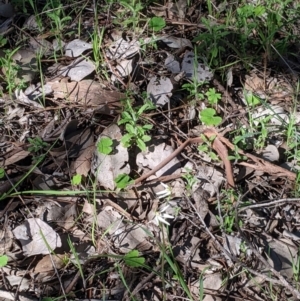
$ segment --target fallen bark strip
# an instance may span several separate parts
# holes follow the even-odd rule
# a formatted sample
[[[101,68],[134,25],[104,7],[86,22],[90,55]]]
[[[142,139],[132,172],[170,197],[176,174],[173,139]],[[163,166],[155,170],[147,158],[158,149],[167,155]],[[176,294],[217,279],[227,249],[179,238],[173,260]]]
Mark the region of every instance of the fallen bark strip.
[[[221,135],[213,128],[208,128],[203,131],[203,134],[208,138],[215,137],[212,146],[222,160],[224,164],[227,181],[229,186],[235,187],[232,169],[231,164],[228,158],[228,152],[227,148],[237,152],[241,155],[245,156],[254,162],[255,164],[244,162],[238,163],[241,165],[247,166],[260,171],[273,175],[281,176],[285,176],[294,182],[296,179],[296,174],[286,169],[269,162],[263,159],[247,153],[239,149],[234,145],[227,139]],[[183,143],[170,155],[161,162],[157,166],[147,173],[141,176],[134,181],[134,185],[138,184],[145,180],[149,177],[154,174],[182,152],[189,144],[196,143],[203,143],[203,140],[200,136],[195,138],[189,138]],[[225,144],[227,147],[226,149]]]
[[[216,136],[213,142],[212,146],[213,148],[218,154],[222,160],[224,164],[227,181],[229,186],[234,187],[235,187],[235,185],[233,177],[232,169],[230,161],[228,159],[228,153],[227,149],[218,138],[215,131],[212,131],[208,132],[204,132],[204,133],[207,137],[211,137],[212,135]],[[183,150],[186,147],[190,144],[195,143],[203,143],[203,139],[201,137],[197,137],[195,138],[190,138],[188,139],[182,144],[170,155],[166,158],[159,164],[153,169],[147,173],[136,179],[134,183],[135,185],[145,180],[149,177],[154,174],[168,163],[174,158],[178,156]]]
[[[279,176],[285,176],[289,178],[290,180],[295,181],[296,179],[296,173],[290,171],[284,168],[251,154],[245,152],[239,149],[237,150],[239,154],[245,156],[254,162],[255,164],[250,163],[246,162],[241,162],[238,164],[242,165],[247,166],[256,170],[262,171],[269,174]],[[215,132],[214,133],[224,145],[225,144],[229,149],[236,151],[236,147],[227,139],[219,134],[213,129],[209,129],[205,131]]]

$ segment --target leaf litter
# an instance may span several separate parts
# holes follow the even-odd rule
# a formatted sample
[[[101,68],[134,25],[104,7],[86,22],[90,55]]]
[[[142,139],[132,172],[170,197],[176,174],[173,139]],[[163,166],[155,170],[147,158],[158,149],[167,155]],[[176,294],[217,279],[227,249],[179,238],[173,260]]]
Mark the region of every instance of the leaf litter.
[[[246,59],[240,51],[239,23],[226,26],[218,18],[226,18],[223,3],[204,6],[198,1],[170,1],[165,5],[153,4],[147,8],[137,1],[135,8],[124,1],[96,8],[90,1],[81,1],[84,5],[69,3],[56,7],[39,0],[34,11],[28,3],[22,8],[14,1],[0,5],[1,33],[0,46],[9,52],[1,54],[0,147],[0,257],[2,261],[0,298],[27,300],[53,299],[61,297],[83,300],[129,300],[133,298],[147,300],[173,299],[206,300],[243,299],[247,300],[300,299],[297,283],[299,279],[299,183],[297,173],[299,166],[298,140],[297,71],[299,67],[295,52],[277,56],[269,51],[257,50],[258,35],[252,30],[244,43],[254,40],[254,44],[245,49]],[[251,3],[235,8],[237,19],[254,7]],[[28,14],[13,27],[12,20],[24,8]],[[220,17],[207,20],[214,10],[218,11]],[[246,60],[259,54],[255,64]],[[130,116],[130,121],[120,121],[121,116]],[[146,101],[153,102],[155,109],[149,105],[143,106]],[[260,11],[256,10],[253,18],[260,17]],[[102,32],[95,29],[100,25],[104,27]],[[94,20],[95,9],[99,13]]]

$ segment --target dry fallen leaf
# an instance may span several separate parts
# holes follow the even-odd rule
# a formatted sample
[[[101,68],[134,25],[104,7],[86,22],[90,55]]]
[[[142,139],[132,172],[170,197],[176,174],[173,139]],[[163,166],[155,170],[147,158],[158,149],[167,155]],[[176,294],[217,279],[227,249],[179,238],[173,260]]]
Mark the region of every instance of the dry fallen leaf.
[[[91,168],[91,159],[96,146],[92,145],[86,148],[85,148],[81,155],[77,158],[74,164],[74,167],[76,174],[81,174],[79,175],[87,176]]]
[[[96,144],[96,148],[95,150],[91,169],[93,174],[96,176],[99,183],[101,185],[108,189],[113,190],[115,189],[115,184],[114,180],[118,175],[123,174],[130,174],[130,167],[128,163],[129,158],[128,149],[123,146],[120,141],[121,141],[122,135],[119,127],[115,124],[112,124],[104,130],[98,138]],[[102,137],[107,137],[113,140],[113,145],[114,149],[112,153],[108,155],[103,154],[98,151],[97,146]]]
[[[88,43],[79,39],[76,39],[69,42],[69,43],[65,45],[65,55],[71,57],[77,57],[87,50],[92,49],[92,44],[90,43]]]
[[[155,105],[159,106],[163,106],[167,103],[168,103],[170,98],[172,95],[173,85],[170,79],[162,77],[159,78],[155,76],[151,77],[149,82],[147,86],[147,94],[148,92],[150,98]]]
[[[59,99],[66,99],[70,102],[75,102],[87,105],[91,105],[98,106],[108,104],[113,104],[120,105],[120,100],[125,98],[125,94],[119,92],[106,90],[102,88],[100,84],[92,80],[85,80],[78,82],[63,82],[65,81],[48,82],[54,92],[54,98]]]
[[[82,57],[77,58],[77,59],[67,66],[60,69],[62,71],[61,75],[70,77],[71,80],[79,82],[80,81],[95,71],[95,64],[90,60],[86,59]]]
[[[155,167],[166,158],[170,156],[174,151],[174,150],[171,146],[164,144],[166,143],[162,143],[158,145],[157,144],[154,148],[152,147],[148,147],[147,151],[143,152],[141,152],[137,155],[136,162],[140,169],[144,169],[151,170]],[[166,165],[156,172],[156,176],[159,177],[163,175],[168,175],[176,173],[180,173],[180,161],[176,157],[166,164]]]
[[[186,78],[191,79],[192,79],[196,78],[198,82],[210,81],[213,77],[213,73],[210,71],[209,67],[202,63],[198,63],[198,58],[196,58],[194,52],[192,51],[186,51],[182,62],[181,71],[185,71]],[[197,67],[196,69],[194,68]]]
[[[22,224],[16,227],[13,231],[15,238],[18,239],[21,244],[23,251],[25,256],[30,256],[42,254],[49,254],[58,247],[61,247],[61,240],[59,235],[47,224],[38,218],[29,218]]]

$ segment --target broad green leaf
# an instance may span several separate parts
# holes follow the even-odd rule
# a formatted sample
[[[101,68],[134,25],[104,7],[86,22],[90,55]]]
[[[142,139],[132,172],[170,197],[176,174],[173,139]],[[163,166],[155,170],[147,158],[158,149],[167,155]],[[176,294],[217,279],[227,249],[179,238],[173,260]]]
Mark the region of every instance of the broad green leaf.
[[[138,147],[142,150],[140,151],[145,151],[146,149],[146,145],[142,139],[138,138],[136,142]]]
[[[150,19],[149,25],[154,31],[158,31],[160,30],[166,26],[166,23],[164,19],[160,17],[154,17]]]
[[[0,268],[6,266],[8,262],[8,256],[4,255],[3,255],[1,256],[0,257]]]
[[[126,129],[128,133],[132,134],[136,134],[136,128],[134,128],[131,124],[127,123],[126,125]]]
[[[218,116],[215,116],[216,112],[214,109],[210,108],[206,108],[201,111],[199,115],[200,120],[206,125],[211,126],[215,126],[221,123],[222,122],[222,118]]]
[[[4,168],[0,168],[0,179],[4,177],[5,176],[5,172]]]
[[[146,103],[141,107],[140,107],[137,113],[139,115],[141,115],[144,111],[148,109],[149,105]]]
[[[146,142],[150,141],[151,140],[151,136],[147,135],[143,135],[142,138],[143,141]]]
[[[117,188],[123,189],[126,188],[126,187],[134,182],[127,174],[121,174],[117,176],[114,180],[116,184]]]
[[[111,147],[113,143],[112,139],[108,137],[102,137],[98,143],[97,145],[97,149],[100,153],[108,155],[109,154],[112,152],[113,148]]]
[[[208,150],[208,145],[204,144],[200,144],[198,147],[198,150],[203,152],[207,152]]]
[[[138,267],[142,266],[145,262],[145,258],[144,257],[140,257],[139,254],[138,250],[133,250],[129,252],[124,256],[124,261],[127,266],[132,267]]]
[[[122,118],[125,118],[130,120],[131,118],[132,120],[132,117],[130,113],[126,111],[125,110],[122,114]]]
[[[254,94],[250,92],[251,93],[246,94],[246,97],[245,98],[248,105],[253,106],[259,105],[261,102],[259,98],[254,95]]]
[[[127,124],[128,123],[132,123],[132,119],[122,118],[119,122],[118,120],[118,125]]]
[[[81,184],[82,179],[82,175],[78,174],[77,174],[73,176],[71,181],[72,185],[77,185]]]
[[[153,128],[153,125],[151,124],[146,124],[141,127],[145,130],[149,130]]]
[[[134,135],[129,134],[125,134],[121,139],[121,142],[124,147],[128,147],[130,146],[130,142],[133,136]]]

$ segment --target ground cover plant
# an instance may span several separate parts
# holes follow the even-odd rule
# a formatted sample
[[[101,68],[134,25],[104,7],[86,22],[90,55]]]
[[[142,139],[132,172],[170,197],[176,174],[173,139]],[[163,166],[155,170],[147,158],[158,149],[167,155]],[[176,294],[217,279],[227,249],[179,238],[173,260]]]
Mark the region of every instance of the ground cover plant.
[[[288,300],[300,300],[299,275],[300,208],[299,203],[300,186],[299,113],[299,22],[300,4],[296,1],[187,1],[91,0],[73,1],[14,0],[0,5],[0,300]]]

